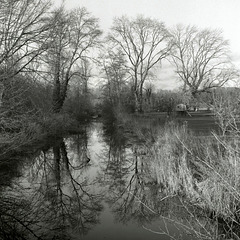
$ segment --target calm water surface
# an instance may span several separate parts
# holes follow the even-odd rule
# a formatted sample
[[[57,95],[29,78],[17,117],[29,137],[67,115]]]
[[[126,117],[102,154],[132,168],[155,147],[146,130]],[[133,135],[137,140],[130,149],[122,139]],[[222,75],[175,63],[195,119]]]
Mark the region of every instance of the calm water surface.
[[[114,240],[122,239],[141,240],[196,239],[191,234],[193,230],[183,231],[190,227],[191,217],[177,196],[167,196],[157,183],[155,177],[151,175],[152,169],[151,159],[146,156],[145,142],[135,134],[120,127],[105,128],[102,123],[96,122],[85,128],[82,134],[55,140],[36,152],[30,157],[21,159],[21,163],[13,173],[5,169],[1,173],[1,207],[0,230],[2,239],[78,239],[91,240],[98,239]]]

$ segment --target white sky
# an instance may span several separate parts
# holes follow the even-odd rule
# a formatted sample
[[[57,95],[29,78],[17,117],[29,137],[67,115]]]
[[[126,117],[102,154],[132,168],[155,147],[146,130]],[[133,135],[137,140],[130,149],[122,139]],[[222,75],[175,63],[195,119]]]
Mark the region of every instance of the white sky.
[[[180,23],[186,25],[190,24],[198,26],[202,28],[206,28],[222,29],[225,39],[229,40],[232,56],[237,68],[240,68],[240,0],[65,0],[65,5],[67,8],[86,7],[88,11],[92,13],[93,16],[99,18],[100,22],[100,27],[106,34],[112,24],[113,18],[119,16],[126,15],[130,17],[134,17],[139,14],[143,14],[145,16],[154,18],[164,22],[168,28]],[[62,0],[53,0],[56,5],[61,4]]]

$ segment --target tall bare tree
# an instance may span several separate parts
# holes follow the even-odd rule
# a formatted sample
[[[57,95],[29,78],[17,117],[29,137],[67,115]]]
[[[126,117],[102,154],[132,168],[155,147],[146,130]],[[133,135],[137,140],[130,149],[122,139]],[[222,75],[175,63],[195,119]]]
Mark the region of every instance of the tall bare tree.
[[[120,48],[115,51],[110,50],[112,49],[105,49],[104,53],[100,55],[100,66],[106,80],[105,89],[105,91],[109,100],[114,106],[119,108],[121,104],[122,101],[123,103],[122,95],[123,89],[127,82],[127,78],[128,68],[126,65],[127,63],[123,52]]]
[[[222,86],[227,82],[236,76],[236,72],[232,67],[229,55],[229,46],[228,41],[224,40],[223,36],[221,31],[206,29],[200,30],[193,26],[184,27],[184,26],[179,25],[171,32],[173,45],[172,58],[173,62],[176,68],[177,73],[184,85],[184,90],[188,90],[195,98],[197,93],[206,91],[214,87]]]
[[[168,45],[169,34],[165,27],[164,23],[150,18],[146,18],[142,16],[139,16],[135,19],[130,19],[126,17],[116,18],[113,23],[110,34],[109,35],[109,39],[115,46],[120,47],[127,57],[129,61],[129,71],[131,74],[133,81],[133,88],[135,100],[135,112],[142,112],[143,94],[143,86],[148,77],[150,72],[156,64],[161,62],[169,53],[171,48],[169,44]]]
[[[22,73],[28,70],[29,65],[34,62],[39,55],[46,50],[46,42],[49,25],[46,21],[46,19],[50,5],[49,1],[45,0],[2,0],[0,3],[0,80],[4,87],[3,90],[3,96],[7,94],[5,90],[9,87],[10,78],[11,79],[19,73]]]
[[[81,74],[81,62],[86,60],[86,57],[90,49],[97,45],[101,32],[98,25],[98,20],[90,15],[85,8],[76,9],[69,12],[65,11],[63,7],[61,7],[55,11],[52,18],[52,27],[53,25],[51,36],[52,38],[46,59],[48,63],[50,71],[49,73],[53,81],[53,111],[58,112],[60,111],[64,103],[67,93],[68,85],[73,76]]]

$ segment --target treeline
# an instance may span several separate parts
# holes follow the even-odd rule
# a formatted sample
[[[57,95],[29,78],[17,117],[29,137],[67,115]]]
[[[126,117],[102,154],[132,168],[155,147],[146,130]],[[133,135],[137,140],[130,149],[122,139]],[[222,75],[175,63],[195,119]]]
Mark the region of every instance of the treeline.
[[[131,19],[126,16],[114,19],[110,32],[105,39],[106,47],[101,57],[100,64],[105,75],[108,98],[112,101],[119,102],[122,98],[123,103],[131,101],[134,112],[141,112],[146,111],[146,102],[150,103],[150,99],[155,91],[151,83],[160,77],[156,74],[164,61],[167,66],[175,70],[176,75],[181,82],[180,94],[183,103],[188,104],[192,102],[197,102],[203,93],[211,93],[212,90],[223,86],[229,82],[233,83],[238,80],[239,75],[239,71],[235,69],[230,57],[230,51],[228,43],[223,37],[223,33],[217,30],[205,29],[199,29],[193,26],[183,26],[179,25],[171,29],[166,27],[164,23],[156,19],[141,16]],[[126,93],[126,86],[127,84],[130,97],[123,97],[121,98],[121,91],[123,95]],[[173,102],[179,101],[177,94],[172,94]]]
[[[178,26],[173,29],[169,29],[159,20],[141,16],[131,19],[127,17],[114,18],[109,34],[103,37],[98,20],[84,8],[79,8],[68,11],[62,6],[56,9],[49,0],[5,0],[0,2],[0,80],[1,120],[0,125],[4,142],[9,135],[24,132],[28,137],[41,132],[53,133],[73,126],[73,121],[85,121],[95,115],[117,112],[167,111],[172,102],[196,101],[202,93],[210,92],[214,89],[238,78],[238,73],[231,62],[228,43],[219,31],[206,29],[201,30],[191,26]],[[163,61],[169,62],[174,68],[182,84],[182,88],[177,92],[156,91],[150,83],[158,78],[157,73]],[[98,89],[92,89],[90,82],[98,82]]]
[[[72,119],[72,114],[76,120],[86,117],[91,114],[88,109],[91,109],[90,104],[90,93],[88,87],[88,81],[90,77],[90,61],[88,57],[90,49],[99,46],[101,33],[98,24],[98,20],[95,18],[84,8],[75,9],[71,11],[67,11],[62,7],[55,9],[49,1],[41,0],[12,0],[8,1],[1,1],[0,6],[1,19],[0,20],[1,27],[0,38],[0,70],[1,92],[1,128],[4,133],[21,132],[28,124],[33,128],[34,124],[37,130],[40,124],[43,131],[47,130],[51,132],[55,125],[60,129],[59,123],[65,124]],[[69,119],[63,119],[63,115],[60,116],[59,112],[66,113],[70,116]]]

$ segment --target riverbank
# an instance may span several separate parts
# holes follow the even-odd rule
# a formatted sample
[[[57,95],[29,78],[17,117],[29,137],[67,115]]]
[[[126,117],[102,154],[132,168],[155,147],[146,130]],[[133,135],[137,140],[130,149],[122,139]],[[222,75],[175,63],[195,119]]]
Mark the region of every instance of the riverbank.
[[[168,116],[166,112],[156,112],[146,113],[138,114],[140,113],[128,115],[130,116],[129,117],[138,121],[138,120],[143,121],[154,121],[163,125],[168,122],[174,121],[180,124],[182,124],[187,125],[189,129],[193,131],[197,134],[204,135],[208,135],[213,131],[218,132],[220,131],[219,126],[217,120],[214,115],[211,111],[203,110],[204,111],[190,112],[186,116],[176,115],[172,116]]]
[[[64,137],[57,135],[47,140],[41,148],[33,148],[24,154],[34,154],[29,157],[21,157],[20,153],[16,156],[18,164],[10,164],[5,172],[1,164],[1,174],[4,184],[10,184],[13,178],[14,168],[19,167],[23,172],[16,170],[16,179],[20,174],[19,183],[15,186],[20,188],[19,192],[26,191],[20,198],[25,200],[24,209],[36,209],[30,213],[33,219],[31,229],[35,230],[36,218],[40,226],[47,223],[52,234],[58,235],[60,231],[55,231],[59,216],[65,216],[64,228],[70,230],[65,233],[74,232],[75,226],[68,223],[76,216],[75,222],[79,222],[79,213],[89,212],[90,219],[77,224],[82,227],[81,231],[89,227],[94,229],[82,239],[95,239],[99,229],[102,234],[109,225],[109,221],[115,219],[114,227],[119,230],[123,228],[132,232],[133,237],[141,231],[141,234],[146,234],[138,223],[146,229],[154,229],[154,223],[158,232],[163,234],[166,226],[172,231],[165,231],[164,235],[173,236],[177,233],[183,234],[183,227],[190,235],[179,239],[206,239],[217,240],[213,236],[224,236],[220,239],[228,239],[239,233],[237,227],[240,198],[239,192],[240,182],[238,175],[240,168],[239,146],[238,135],[227,138],[213,135],[200,138],[189,129],[187,125],[180,124],[176,121],[168,121],[163,125],[154,119],[133,119],[129,117],[124,124],[112,124],[95,121],[87,127],[83,127],[84,133]],[[160,235],[154,234],[145,238],[155,240]],[[125,226],[130,222],[135,224],[135,228]],[[226,233],[225,229],[230,225],[235,226]],[[11,172],[8,182],[5,177]],[[115,228],[113,228],[112,237],[116,234]],[[32,190],[31,201],[29,201],[29,194]],[[36,230],[40,235],[45,233]],[[9,210],[4,208],[7,215]],[[7,196],[4,192],[1,196]],[[97,220],[100,213],[100,221]],[[32,206],[32,202],[37,204]],[[95,208],[98,203],[99,208]],[[93,225],[90,220],[94,220]],[[26,212],[25,216],[29,216]]]
[[[162,125],[160,120],[155,115],[164,115],[162,114],[151,114],[155,117],[141,117],[141,115],[135,115],[129,116],[128,123],[131,127],[138,135],[142,142],[142,147],[138,147],[138,156],[141,160],[142,164],[151,165],[150,175],[165,194],[166,199],[172,196],[182,196],[186,204],[200,209],[206,222],[218,224],[217,234],[227,237],[232,237],[239,233],[238,225],[240,217],[239,213],[240,203],[240,180],[239,176],[240,166],[240,141],[238,129],[231,129],[227,132],[221,132],[216,119],[211,116],[203,116],[198,113],[193,117],[177,117],[172,120],[168,118]],[[213,233],[211,229],[207,229],[207,234],[209,238]]]
[[[82,133],[82,124],[75,120],[64,114],[51,114],[53,115],[46,116],[40,119],[35,119],[35,121],[29,121],[25,123],[23,128],[19,129],[19,131],[11,132],[3,132],[1,136],[0,143],[0,156],[2,161],[6,158],[17,155],[20,156],[27,153],[31,154],[34,149],[38,149],[43,146],[49,141],[53,142],[62,137],[71,134],[78,133]]]

